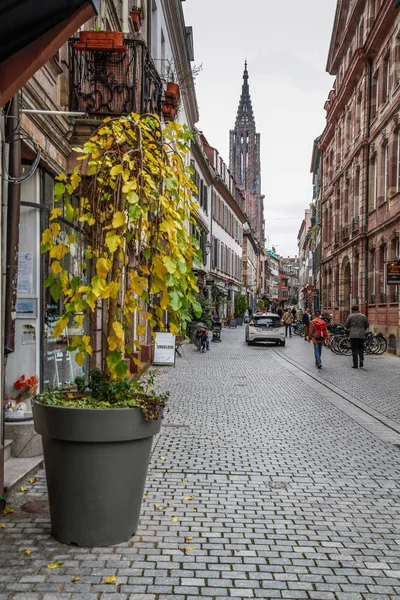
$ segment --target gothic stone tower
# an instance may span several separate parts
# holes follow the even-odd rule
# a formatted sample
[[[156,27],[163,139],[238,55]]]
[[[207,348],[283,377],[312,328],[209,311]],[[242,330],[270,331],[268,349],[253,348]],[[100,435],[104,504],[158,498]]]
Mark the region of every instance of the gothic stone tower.
[[[251,100],[248,81],[249,77],[246,60],[244,70],[242,91],[234,130],[230,130],[230,170],[244,194],[246,203],[246,211],[253,229],[259,242],[264,246],[265,241],[264,220],[264,198],[261,194],[260,135],[256,131],[256,127]]]

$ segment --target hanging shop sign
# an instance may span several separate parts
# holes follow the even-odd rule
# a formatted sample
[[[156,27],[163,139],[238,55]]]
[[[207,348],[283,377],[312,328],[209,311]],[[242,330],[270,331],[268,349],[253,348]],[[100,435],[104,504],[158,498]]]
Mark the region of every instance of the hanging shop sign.
[[[175,366],[175,336],[169,333],[163,332],[157,332],[155,340],[155,347],[154,364],[158,365]]]
[[[400,261],[389,263],[387,265],[387,284],[396,285],[400,284]]]

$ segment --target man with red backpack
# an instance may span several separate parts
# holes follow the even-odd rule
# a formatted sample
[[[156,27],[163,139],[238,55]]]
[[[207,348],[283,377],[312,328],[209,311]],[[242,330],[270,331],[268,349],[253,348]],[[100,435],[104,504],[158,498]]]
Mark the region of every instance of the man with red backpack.
[[[318,369],[322,368],[321,360],[321,356],[323,344],[325,339],[329,340],[329,336],[326,324],[324,320],[320,317],[320,311],[315,311],[315,315],[309,326],[308,339],[309,342],[313,342],[316,365]]]

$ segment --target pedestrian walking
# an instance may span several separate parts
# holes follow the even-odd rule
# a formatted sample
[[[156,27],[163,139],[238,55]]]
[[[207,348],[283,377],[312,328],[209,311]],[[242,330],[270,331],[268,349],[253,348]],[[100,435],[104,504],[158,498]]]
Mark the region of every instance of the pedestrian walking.
[[[283,317],[283,321],[285,325],[285,337],[287,337],[289,331],[289,337],[292,337],[292,326],[294,319],[293,315],[290,309],[287,309]]]
[[[293,316],[293,320],[297,319],[296,318],[296,316],[297,312],[295,306],[294,308],[293,306],[291,311]]]
[[[345,328],[349,330],[349,336],[352,350],[353,362],[352,368],[358,369],[358,366],[363,367],[364,361],[364,350],[365,334],[369,327],[369,323],[367,317],[359,311],[359,307],[355,305],[352,308],[352,314],[347,319],[344,325]]]
[[[283,316],[283,314],[282,307],[281,309],[280,306],[277,310],[277,313],[280,318],[281,320]]]
[[[324,320],[320,317],[320,311],[315,310],[315,315],[311,322],[309,326],[308,341],[313,343],[315,359],[317,368],[320,369],[322,368],[322,361],[321,357],[323,344],[325,339],[329,342],[329,336],[326,324]]]
[[[309,332],[309,328],[311,319],[310,310],[311,309],[307,308],[302,317],[302,322],[304,326],[304,340],[307,341]]]

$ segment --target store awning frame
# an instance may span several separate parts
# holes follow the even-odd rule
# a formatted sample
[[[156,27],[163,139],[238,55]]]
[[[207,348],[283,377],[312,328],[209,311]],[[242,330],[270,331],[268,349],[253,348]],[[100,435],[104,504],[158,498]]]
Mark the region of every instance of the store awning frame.
[[[99,0],[34,0],[3,0],[0,10],[0,37],[2,41],[0,55],[0,106],[2,106],[39,70],[84,23],[97,14]]]

